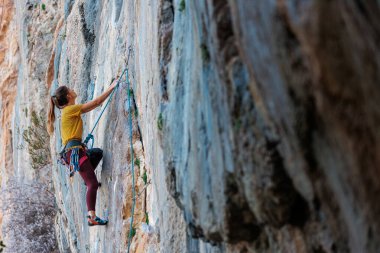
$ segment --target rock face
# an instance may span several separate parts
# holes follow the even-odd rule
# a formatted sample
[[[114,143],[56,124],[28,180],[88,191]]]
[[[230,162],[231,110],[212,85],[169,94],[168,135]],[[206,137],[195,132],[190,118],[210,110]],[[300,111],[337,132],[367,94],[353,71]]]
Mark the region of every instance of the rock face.
[[[12,154],[12,150],[10,149],[12,140],[12,131],[11,122],[12,112],[14,105],[16,92],[17,70],[17,66],[19,62],[18,52],[17,31],[14,18],[14,6],[12,1],[4,1],[1,7],[0,30],[0,66],[1,64],[0,73],[0,77],[1,107],[0,113],[1,117],[1,130],[0,134],[1,142],[0,161],[1,171],[5,173],[5,169],[13,167],[13,162],[11,158]],[[5,176],[2,173],[1,177]]]
[[[18,56],[18,48],[16,26],[12,24],[14,8],[12,1],[4,1],[1,6],[0,29],[0,98],[0,165],[0,177],[2,182],[5,181],[6,174],[13,168],[12,153],[11,145],[12,141],[12,129],[11,124],[12,110],[15,100],[16,87]],[[3,217],[3,212],[0,210],[0,223],[2,223]],[[0,237],[3,238],[2,232],[0,232]],[[0,205],[4,205],[1,201]]]
[[[31,3],[7,1],[2,1],[0,24],[0,40],[1,44],[0,59],[1,68],[0,81],[1,107],[0,143],[1,151],[0,165],[1,187],[0,203],[2,229],[1,237],[7,247],[2,252],[55,252],[58,248],[55,236],[54,221],[57,212],[51,178],[51,158],[47,132],[45,126],[45,115],[40,113],[45,106],[40,97],[46,97],[46,89],[43,75],[47,69],[46,58],[50,54],[43,54],[53,44],[49,42],[49,28],[54,27],[54,11],[44,17],[40,15],[39,4],[34,7]]]
[[[130,246],[131,252],[375,252],[380,248],[380,205],[377,200],[380,187],[379,135],[380,67],[380,7],[377,1],[335,1],[315,0],[303,1],[211,0],[207,1],[167,0],[122,1],[70,0],[30,1],[6,1],[10,7],[0,26],[3,49],[0,53],[1,75],[1,176],[3,193],[21,185],[27,193],[31,182],[38,186],[40,197],[34,206],[45,205],[44,212],[36,213],[35,217],[46,217],[45,221],[31,222],[29,237],[42,245],[37,252],[126,252],[130,233],[134,234]],[[115,76],[126,73],[94,132],[94,146],[104,149],[104,159],[95,172],[102,185],[98,192],[96,209],[99,216],[109,216],[109,226],[89,228],[86,223],[85,185],[79,175],[70,179],[65,168],[55,163],[61,147],[59,109],[54,134],[49,141],[44,125],[49,95],[60,85],[67,85],[78,93],[77,103],[84,103],[101,94]],[[28,252],[28,240],[23,240],[23,247],[12,243],[10,235],[19,235],[18,228],[10,225],[13,217],[4,213],[2,235],[9,252]],[[100,108],[82,115],[85,135],[91,131],[101,112]],[[11,206],[22,217],[30,214],[19,212],[12,198],[3,198],[3,205]],[[131,232],[133,197],[136,201]],[[53,191],[56,205],[51,206]],[[42,224],[48,228],[42,230],[36,229]],[[29,199],[35,195],[20,194]]]

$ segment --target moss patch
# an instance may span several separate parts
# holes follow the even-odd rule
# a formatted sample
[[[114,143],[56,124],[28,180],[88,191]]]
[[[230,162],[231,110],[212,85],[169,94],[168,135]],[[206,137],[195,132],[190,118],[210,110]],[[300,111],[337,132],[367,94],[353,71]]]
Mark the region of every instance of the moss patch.
[[[141,178],[142,178],[143,181],[146,186],[147,182],[147,174],[145,170],[144,173]]]
[[[160,113],[157,121],[157,126],[160,131],[163,129],[163,118],[162,113]]]
[[[136,158],[134,162],[134,164],[138,167],[140,167],[140,162],[139,158]]]
[[[180,4],[179,5],[179,11],[181,12],[185,10],[186,6],[185,0],[181,0]]]
[[[130,235],[132,239],[136,234],[136,230],[133,226],[132,229],[130,232]]]
[[[45,118],[41,115],[45,115],[42,112],[38,115],[35,111],[31,111],[31,124],[28,128],[24,130],[22,134],[23,138],[28,145],[28,153],[30,154],[32,161],[32,168],[37,169],[42,167],[50,163],[51,161],[50,157],[49,136],[45,126],[46,124]]]

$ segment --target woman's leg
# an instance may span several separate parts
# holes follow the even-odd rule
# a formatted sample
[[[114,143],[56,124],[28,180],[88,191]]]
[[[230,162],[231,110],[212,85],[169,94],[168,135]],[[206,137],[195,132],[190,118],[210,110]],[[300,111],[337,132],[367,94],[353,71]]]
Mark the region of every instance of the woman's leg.
[[[89,159],[87,159],[81,164],[79,173],[83,179],[86,184],[87,187],[86,200],[88,211],[93,211],[95,212],[96,201],[97,191],[99,183],[98,182],[92,165]]]
[[[95,211],[97,191],[99,184],[97,180],[95,172],[90,160],[86,157],[85,152],[81,150],[79,154],[79,162],[80,168],[79,173],[83,179],[87,187],[86,200],[87,208],[89,213],[88,222],[89,226],[96,225],[105,225],[109,222],[106,220],[102,220],[96,216]],[[70,156],[72,151],[67,152],[67,160],[69,161]]]
[[[97,190],[99,185],[95,174],[94,169],[89,159],[85,159],[81,164],[79,172],[85,182],[87,186],[86,200],[87,206],[89,212],[88,221],[88,225],[92,226],[95,225],[105,225],[109,222],[107,220],[103,220],[96,216],[95,210]]]

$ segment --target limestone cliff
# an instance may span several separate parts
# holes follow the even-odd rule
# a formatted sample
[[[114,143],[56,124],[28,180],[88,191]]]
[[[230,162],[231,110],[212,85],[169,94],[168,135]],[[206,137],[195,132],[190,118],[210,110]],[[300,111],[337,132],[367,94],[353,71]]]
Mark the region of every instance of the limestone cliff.
[[[127,252],[128,236],[133,233],[131,252],[309,252],[315,253],[350,252],[377,252],[380,247],[380,205],[377,199],[380,188],[379,134],[380,68],[380,7],[378,1],[272,0],[193,0],[98,1],[94,0],[4,0],[0,26],[0,93],[1,137],[2,238],[6,245],[5,252]],[[55,124],[55,135],[49,138],[44,127],[49,96],[60,85],[67,85],[78,92],[77,103],[84,103],[101,94],[115,76],[119,75],[127,68],[130,91],[125,76],[94,132],[94,146],[104,149],[104,159],[95,172],[102,185],[99,189],[96,208],[99,216],[109,216],[108,227],[88,227],[86,223],[85,186],[79,175],[70,179],[65,168],[55,162],[61,147],[59,116]],[[83,115],[85,135],[90,132],[101,112],[100,108]],[[131,234],[132,184],[133,175],[135,179],[136,204]],[[134,119],[130,128],[129,115]]]

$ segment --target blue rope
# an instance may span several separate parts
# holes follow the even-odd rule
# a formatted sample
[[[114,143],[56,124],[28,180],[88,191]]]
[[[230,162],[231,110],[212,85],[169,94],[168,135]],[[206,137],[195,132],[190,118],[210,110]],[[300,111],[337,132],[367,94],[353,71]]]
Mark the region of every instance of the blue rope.
[[[131,99],[130,85],[128,73],[128,69],[127,68],[126,75],[126,79],[128,90],[128,96],[129,116],[130,140],[131,160],[132,183],[132,196],[133,202],[131,210],[131,219],[129,235],[128,240],[128,253],[130,252],[131,238],[132,240],[133,224],[134,217],[135,201],[136,201],[135,196],[135,187],[134,166],[134,156],[132,140],[133,134],[132,118]]]
[[[130,251],[131,242],[133,230],[134,213],[135,207],[136,197],[135,186],[134,163],[134,158],[132,138],[133,136],[132,113],[131,104],[131,98],[130,85],[128,68],[126,67],[120,76],[118,80],[117,84],[115,88],[112,92],[108,100],[91,131],[86,138],[84,142],[85,146],[91,139],[92,141],[91,149],[94,142],[94,137],[92,134],[100,119],[107,106],[108,106],[113,95],[118,88],[121,79],[124,74],[126,75],[127,89],[128,96],[129,116],[130,141],[131,159],[132,184],[132,199],[133,201],[131,211],[131,218],[130,229],[128,239],[128,247],[127,252],[129,253]],[[127,65],[128,65],[130,53],[132,50],[130,46],[128,56]]]
[[[127,68],[125,68],[122,74],[121,74],[119,78],[116,86],[111,93],[108,99],[106,104],[103,108],[100,114],[97,119],[95,124],[90,132],[86,138],[84,142],[85,146],[91,140],[92,140],[91,144],[91,148],[93,147],[94,141],[94,137],[92,134],[95,128],[99,122],[99,121],[105,110],[108,106],[113,96],[113,95],[118,88],[119,86],[120,81],[122,77],[127,70]]]

